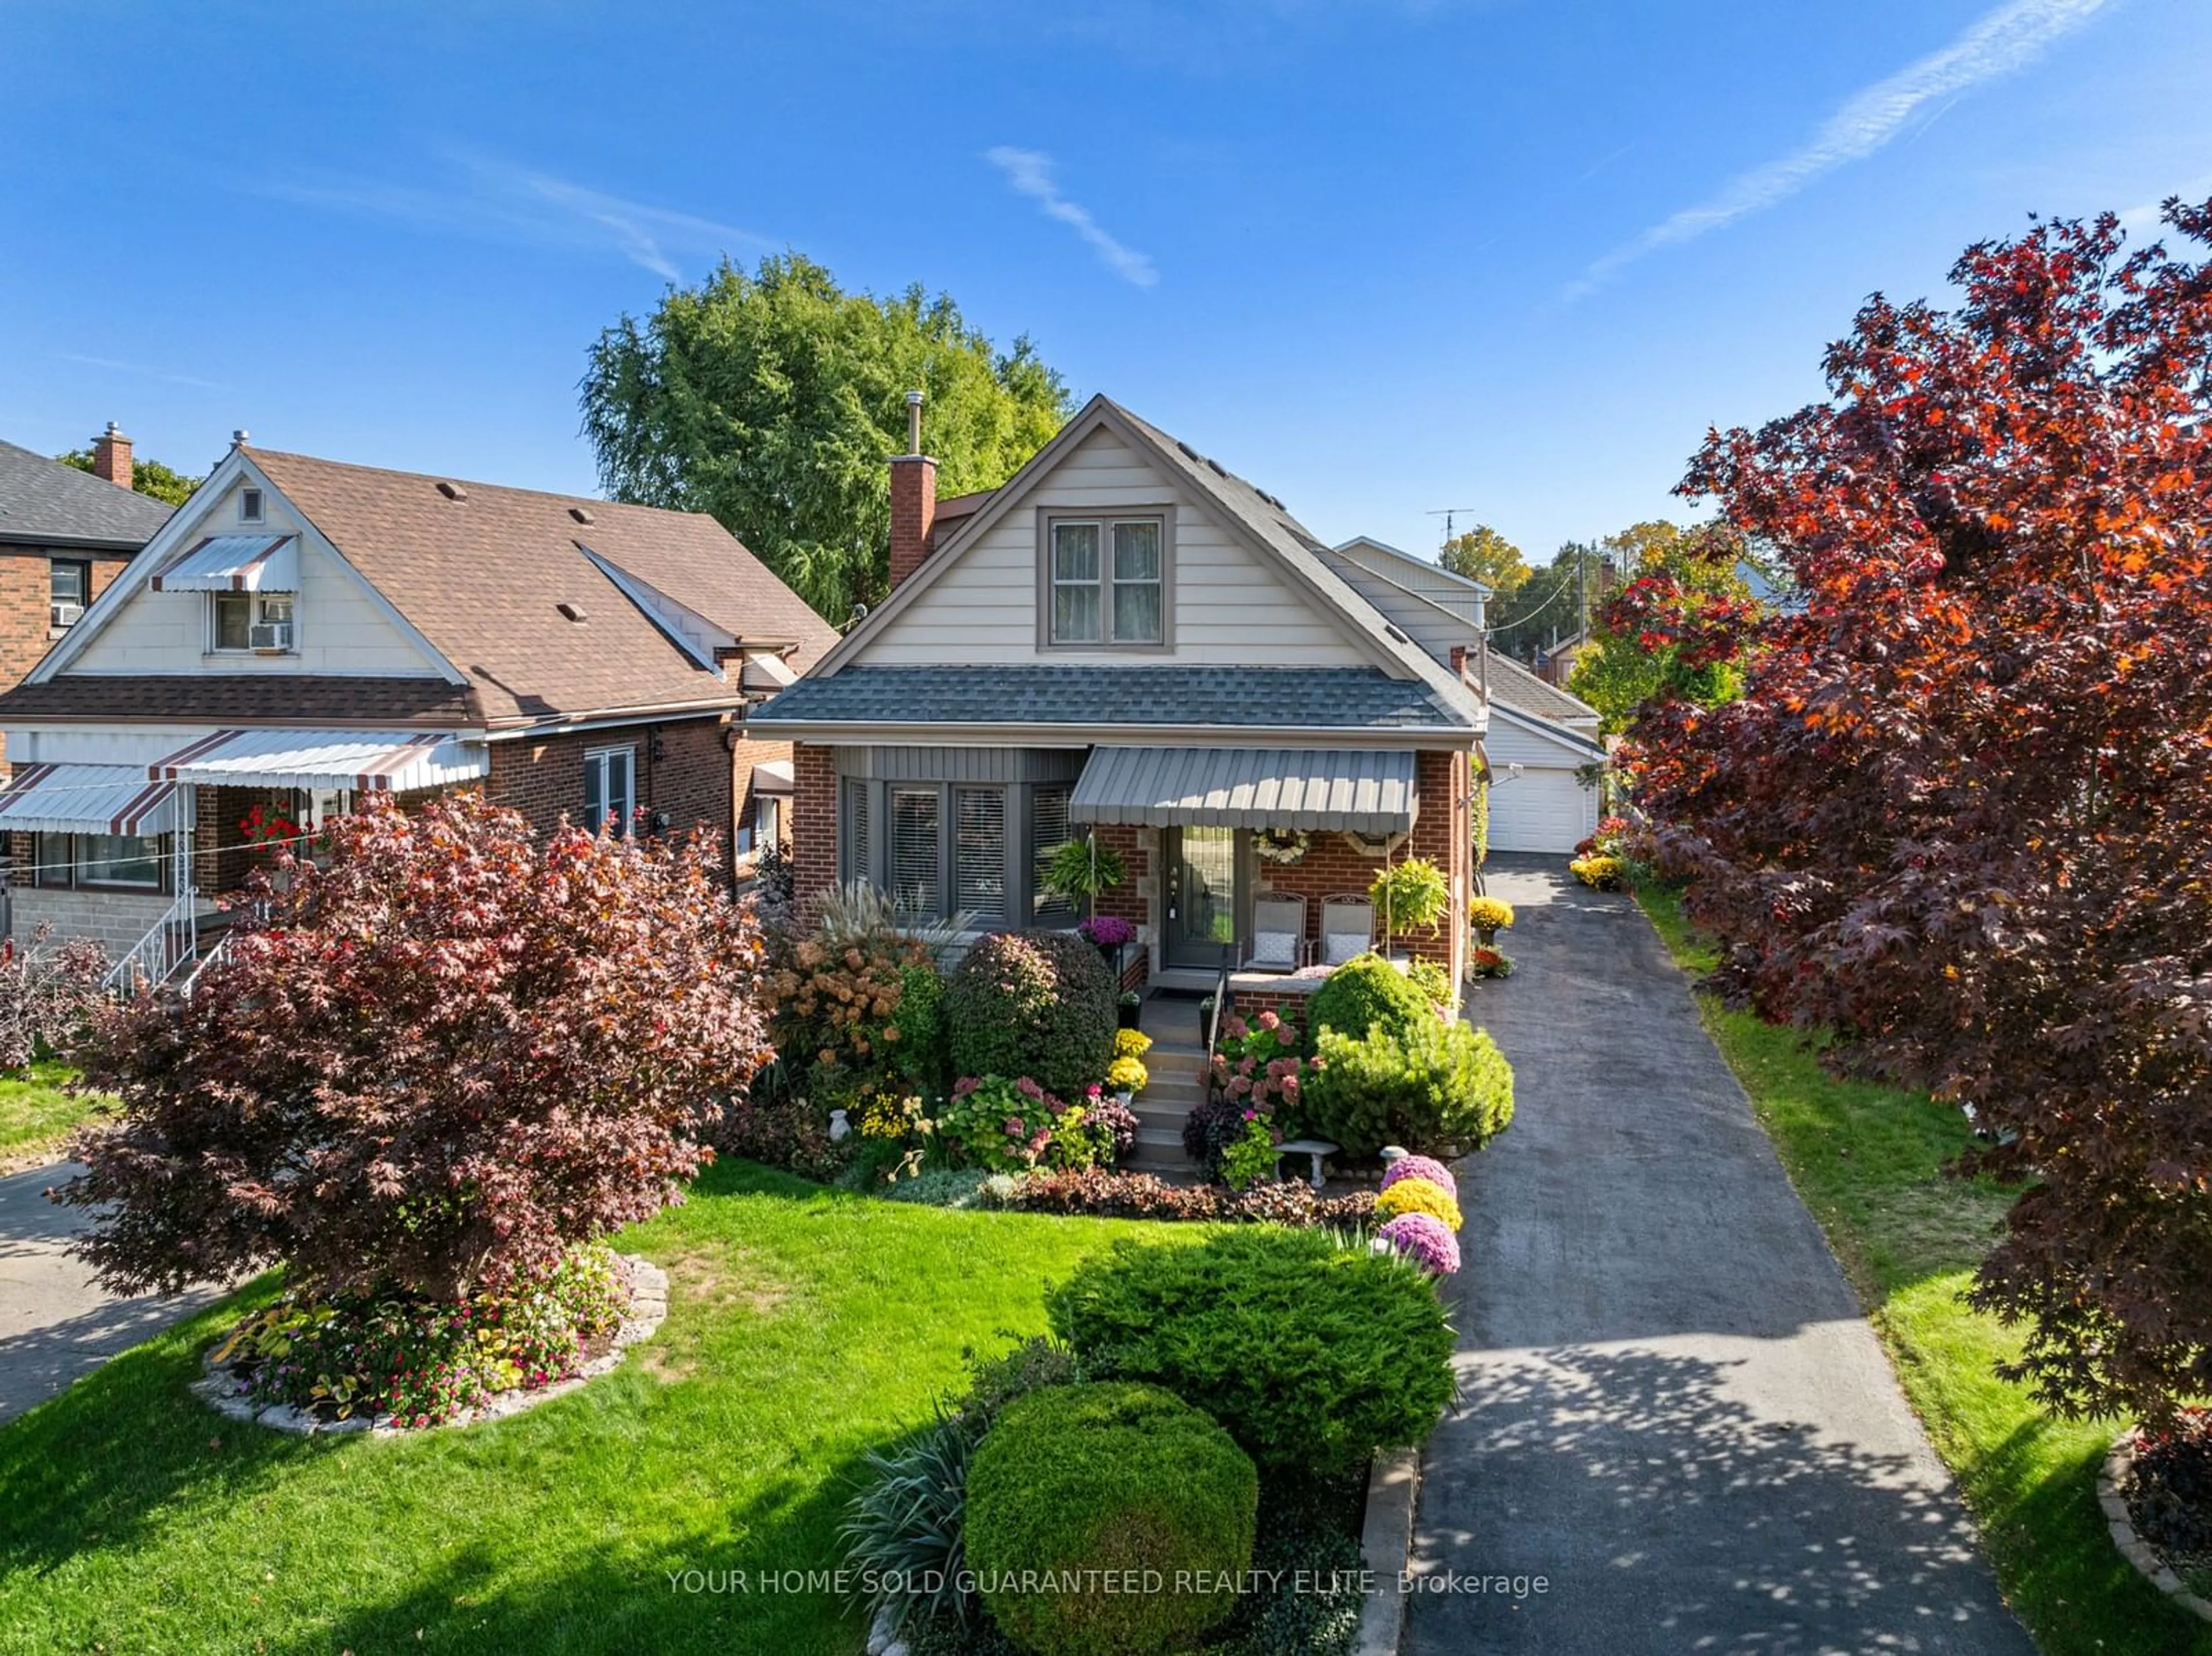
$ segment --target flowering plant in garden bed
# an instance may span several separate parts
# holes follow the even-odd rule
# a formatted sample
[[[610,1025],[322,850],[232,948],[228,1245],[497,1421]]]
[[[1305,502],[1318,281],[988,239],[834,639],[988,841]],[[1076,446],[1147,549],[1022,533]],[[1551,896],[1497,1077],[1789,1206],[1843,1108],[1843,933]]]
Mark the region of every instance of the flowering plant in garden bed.
[[[1572,859],[1569,864],[1571,872],[1584,885],[1598,890],[1615,890],[1620,888],[1625,872],[1625,864],[1618,858],[1600,853]]]
[[[1094,916],[1083,922],[1079,928],[1084,937],[1102,949],[1119,949],[1133,941],[1136,934],[1135,926],[1125,918],[1109,914]]]
[[[1499,980],[1510,977],[1515,969],[1512,960],[1498,949],[1486,945],[1479,945],[1472,950],[1470,957],[1470,972],[1477,978]]]
[[[1456,1189],[1455,1177],[1444,1163],[1428,1156],[1416,1154],[1400,1156],[1389,1164],[1380,1181],[1380,1188],[1385,1190],[1407,1179],[1424,1180],[1446,1191]]]
[[[1435,1217],[1456,1233],[1463,1222],[1455,1192],[1449,1187],[1420,1177],[1404,1178],[1380,1191],[1376,1199],[1376,1213],[1386,1220],[1416,1212]]]
[[[1231,1192],[1217,1186],[1173,1186],[1149,1174],[1092,1169],[1075,1172],[1037,1171],[987,1183],[983,1194],[988,1204],[1014,1210],[1176,1221],[1212,1222],[1243,1221],[1349,1230],[1364,1228],[1373,1221],[1376,1198],[1366,1191],[1334,1197],[1317,1196],[1303,1182],[1267,1183],[1245,1192]]]
[[[1572,852],[1576,858],[1586,858],[1595,856],[1620,857],[1632,825],[1626,816],[1613,815],[1601,818],[1593,834],[1578,841]]]
[[[1279,1158],[1277,1149],[1282,1139],[1270,1116],[1249,1107],[1242,1112],[1242,1130],[1224,1145],[1220,1160],[1220,1177],[1233,1190],[1244,1191],[1260,1184],[1273,1173]]]
[[[2208,1596],[2199,1580],[2212,1586],[2212,1410],[2181,1410],[2168,1429],[2146,1429],[2139,1435],[2128,1489],[2124,1493],[2136,1533],[2202,1596]]]
[[[1044,1089],[1033,1078],[963,1077],[935,1119],[939,1143],[954,1165],[973,1165],[1004,1174],[1047,1165],[1065,1169],[1085,1168],[1115,1161],[1133,1144],[1136,1128],[1134,1113],[1103,1095],[1096,1084],[1086,1089],[1082,1102],[1071,1106]]]
[[[1456,1273],[1461,1265],[1459,1247],[1451,1228],[1431,1214],[1411,1211],[1389,1220],[1376,1230],[1376,1248],[1394,1251],[1434,1277]]]
[[[538,1388],[570,1377],[615,1334],[629,1304],[629,1282],[619,1263],[607,1248],[595,1245],[574,1251],[540,1283],[446,1303],[402,1292],[349,1294],[322,1301],[290,1294],[240,1324],[212,1355],[237,1377],[240,1392],[258,1403],[287,1404],[333,1421],[364,1415],[415,1429],[439,1424],[503,1392]]]

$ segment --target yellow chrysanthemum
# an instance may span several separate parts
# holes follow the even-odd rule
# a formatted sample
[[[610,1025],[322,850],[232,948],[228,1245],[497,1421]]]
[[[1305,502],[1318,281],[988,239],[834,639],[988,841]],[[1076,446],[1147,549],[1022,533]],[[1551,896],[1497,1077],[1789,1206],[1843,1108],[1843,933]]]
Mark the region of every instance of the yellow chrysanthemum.
[[[1379,1193],[1375,1208],[1379,1219],[1386,1220],[1416,1211],[1438,1218],[1455,1233],[1462,1228],[1462,1213],[1455,1195],[1426,1179],[1405,1177]]]

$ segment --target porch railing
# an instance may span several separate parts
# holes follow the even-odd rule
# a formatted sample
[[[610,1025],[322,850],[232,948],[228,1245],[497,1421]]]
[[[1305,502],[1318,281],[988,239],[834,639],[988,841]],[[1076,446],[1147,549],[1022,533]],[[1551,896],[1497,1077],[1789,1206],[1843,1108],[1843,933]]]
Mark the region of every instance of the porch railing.
[[[186,884],[164,914],[110,969],[101,982],[104,991],[115,995],[129,995],[166,982],[198,951],[197,891]]]

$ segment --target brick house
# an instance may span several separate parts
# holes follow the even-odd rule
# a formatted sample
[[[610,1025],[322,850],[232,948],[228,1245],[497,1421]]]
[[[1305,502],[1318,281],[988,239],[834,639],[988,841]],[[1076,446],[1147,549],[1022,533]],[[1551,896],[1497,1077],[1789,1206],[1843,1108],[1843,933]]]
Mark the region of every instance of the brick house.
[[[1225,969],[1240,995],[1279,992],[1287,980],[1249,972],[1266,899],[1306,898],[1299,957],[1320,959],[1322,901],[1365,892],[1385,860],[1419,854],[1446,873],[1456,915],[1474,889],[1473,814],[1491,719],[1480,628],[1431,651],[1359,591],[1338,555],[1303,528],[1276,498],[1100,396],[999,490],[937,502],[934,462],[916,451],[892,461],[891,594],[801,680],[749,720],[748,733],[795,743],[796,882],[801,895],[842,881],[869,880],[919,913],[969,913],[982,929],[1075,924],[1077,913],[1043,889],[1041,864],[1050,848],[1085,831],[1120,852],[1129,877],[1097,904],[1139,929],[1124,982],[1209,990]],[[1398,934],[1395,945],[1464,975],[1465,927]]]
[[[20,682],[171,516],[172,507],[132,491],[132,446],[112,423],[93,444],[94,470],[88,473],[12,444],[0,441],[0,691]]]
[[[164,977],[191,954],[216,894],[235,889],[256,854],[255,814],[311,827],[368,790],[400,793],[475,785],[547,828],[564,816],[644,832],[714,828],[740,863],[761,831],[782,835],[789,750],[738,739],[747,714],[825,653],[836,634],[710,517],[346,464],[249,447],[241,436],[228,455],[0,707],[15,774],[0,796],[0,831],[8,834],[13,933],[51,919],[59,934],[97,937],[126,968]]]

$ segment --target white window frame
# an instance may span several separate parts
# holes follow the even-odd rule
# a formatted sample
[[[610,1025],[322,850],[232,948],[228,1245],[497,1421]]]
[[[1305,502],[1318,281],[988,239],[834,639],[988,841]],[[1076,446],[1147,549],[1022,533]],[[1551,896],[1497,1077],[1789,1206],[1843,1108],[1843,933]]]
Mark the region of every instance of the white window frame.
[[[584,812],[589,817],[592,795],[591,777],[595,767],[599,777],[599,790],[603,807],[596,820],[587,822],[588,831],[596,835],[604,830],[609,816],[614,816],[616,838],[630,838],[636,823],[637,746],[633,743],[587,749],[583,755],[585,769]],[[617,797],[611,785],[610,761],[617,757],[623,758],[625,785],[617,810]]]
[[[1036,644],[1040,652],[1135,653],[1171,653],[1174,648],[1176,513],[1173,505],[1127,507],[1109,513],[1040,507],[1037,520]],[[1141,524],[1156,529],[1159,545],[1159,636],[1152,639],[1124,640],[1114,638],[1115,547],[1116,527]],[[1079,524],[1097,531],[1098,572],[1096,582],[1099,636],[1096,639],[1062,640],[1055,632],[1058,591],[1093,583],[1060,579],[1056,555],[1057,531]],[[1153,585],[1124,581],[1119,585]]]
[[[212,592],[208,595],[208,653],[241,656],[268,653],[253,647],[251,643],[252,628],[257,625],[285,624],[291,628],[291,642],[282,653],[296,655],[299,646],[296,595],[289,592]],[[247,644],[241,646],[225,646],[222,641],[220,615],[222,601],[241,597],[247,600]]]

